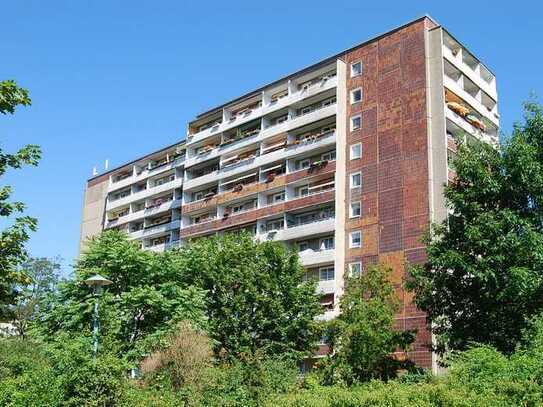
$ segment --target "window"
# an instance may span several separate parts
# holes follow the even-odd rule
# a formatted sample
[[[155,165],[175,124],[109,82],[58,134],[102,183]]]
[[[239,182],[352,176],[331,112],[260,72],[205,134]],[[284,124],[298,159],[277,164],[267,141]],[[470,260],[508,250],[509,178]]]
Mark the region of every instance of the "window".
[[[300,115],[304,115],[309,113],[313,110],[311,106],[307,106],[307,107],[302,108],[300,112]]]
[[[351,218],[360,217],[361,215],[361,202],[351,202],[350,205],[350,216]]]
[[[310,160],[309,159],[305,159],[298,162],[298,169],[304,169],[309,168],[310,164]]]
[[[282,219],[276,219],[278,220],[269,221],[266,226],[266,230],[269,232],[270,231],[281,229],[283,229],[284,225],[284,220]]]
[[[350,94],[350,98],[351,104],[353,104],[361,102],[362,98],[362,89],[360,88],[356,88],[358,89],[351,90]]]
[[[320,241],[320,249],[323,250],[329,250],[334,249],[334,237],[325,237],[327,238],[322,238]]]
[[[279,193],[273,195],[272,200],[273,203],[281,202],[285,200],[285,192],[283,191]]]
[[[334,151],[330,151],[332,152],[328,152],[321,155],[321,160],[324,161],[334,161],[336,158],[336,152]]]
[[[326,100],[322,102],[322,107],[326,107],[332,105],[336,103],[336,99],[335,97]]]
[[[329,266],[327,267],[323,267],[319,268],[319,280],[321,281],[325,281],[334,280],[334,268],[333,266]]]
[[[297,242],[298,247],[300,252],[309,249],[309,245],[308,241],[299,241],[301,242]]]
[[[202,191],[198,191],[200,192],[195,192],[193,195],[193,201],[198,201],[203,199],[204,197],[204,192]]]
[[[350,146],[350,160],[358,159],[361,158],[361,152],[362,148],[361,143],[357,143]]]
[[[356,262],[354,263],[350,263],[349,266],[349,276],[352,277],[359,277],[361,273],[362,267],[362,266],[360,262]]]
[[[354,77],[360,75],[362,72],[362,65],[361,61],[358,61],[351,64],[351,77]]]
[[[352,188],[356,188],[361,186],[362,181],[360,172],[352,174],[351,173],[350,180],[350,187]]]
[[[361,247],[361,231],[354,231],[350,233],[350,248],[357,248]]]
[[[309,195],[309,189],[308,185],[306,185],[298,188],[298,192],[297,196],[300,197],[306,196]]]
[[[351,131],[357,130],[361,128],[361,117],[362,116],[359,115],[351,117]]]

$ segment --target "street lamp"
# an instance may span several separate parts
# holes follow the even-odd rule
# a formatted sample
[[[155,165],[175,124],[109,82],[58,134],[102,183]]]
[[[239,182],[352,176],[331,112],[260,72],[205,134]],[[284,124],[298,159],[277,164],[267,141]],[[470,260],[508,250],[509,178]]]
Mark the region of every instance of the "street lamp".
[[[105,278],[98,274],[97,274],[83,281],[85,284],[91,287],[93,287],[93,291],[95,296],[95,300],[93,320],[93,355],[94,359],[96,359],[98,348],[98,319],[99,299],[99,295],[101,294],[103,286],[111,285],[113,282]]]

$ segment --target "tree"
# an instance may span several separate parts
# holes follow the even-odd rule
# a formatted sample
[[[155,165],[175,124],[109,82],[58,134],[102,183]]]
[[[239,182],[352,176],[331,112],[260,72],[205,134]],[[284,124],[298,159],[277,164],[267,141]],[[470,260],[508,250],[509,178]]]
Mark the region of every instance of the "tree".
[[[82,333],[90,331],[94,305],[94,297],[91,290],[82,282],[92,275],[99,273],[113,282],[102,294],[100,300],[100,330],[102,340],[117,348],[119,353],[132,361],[139,360],[142,356],[161,344],[163,339],[183,320],[191,321],[198,327],[205,326],[204,305],[204,292],[197,288],[187,285],[166,262],[163,255],[143,250],[135,243],[128,240],[125,234],[117,231],[107,231],[89,241],[88,247],[75,265],[75,278],[60,285],[58,293],[48,301],[38,322],[38,329],[45,338],[62,331]]]
[[[24,246],[29,237],[29,233],[37,229],[37,220],[28,216],[21,216],[26,206],[21,202],[10,202],[9,200],[12,190],[11,186],[1,186],[0,191],[0,216],[12,220],[11,225],[0,232],[0,318],[7,318],[7,306],[13,303],[17,293],[13,288],[28,282],[28,278],[18,267],[25,259],[27,255]],[[34,145],[27,145],[14,154],[7,153],[0,149],[0,177],[4,175],[9,168],[18,169],[25,165],[37,165],[41,154],[39,147]],[[28,106],[31,102],[27,90],[18,87],[14,81],[0,81],[0,114],[13,114],[17,105]],[[17,213],[14,219],[9,218]]]
[[[28,277],[30,281],[28,285],[22,286],[16,299],[16,303],[11,307],[12,323],[15,328],[17,335],[24,339],[26,337],[29,326],[40,314],[40,308],[47,296],[53,294],[57,288],[59,282],[60,264],[60,258],[31,258],[21,265],[22,272]]]
[[[438,350],[450,349],[464,350],[473,342],[491,345],[506,353],[511,353],[532,316],[543,309],[543,118],[541,106],[529,102],[525,107],[524,123],[515,125],[512,135],[498,150],[485,143],[460,146],[458,156],[455,161],[456,179],[445,187],[445,197],[450,213],[446,221],[434,227],[428,239],[428,262],[422,267],[414,267],[411,271],[412,279],[408,284],[415,293],[418,307],[427,312],[433,331],[439,338]]]
[[[303,269],[299,263],[297,253],[276,242],[257,242],[249,233],[238,233],[199,239],[178,250],[165,254],[171,258],[178,275],[186,278],[188,284],[197,286],[207,291],[206,300],[210,336],[216,342],[215,350],[216,354],[230,360],[239,358],[243,355],[253,355],[258,351],[262,354],[274,355],[281,354],[293,354],[299,357],[310,354],[313,350],[319,335],[315,317],[322,312],[315,290],[315,282],[303,282]]]
[[[368,381],[372,379],[388,379],[396,376],[398,369],[411,366],[410,362],[404,362],[393,357],[392,353],[399,349],[406,352],[414,340],[414,331],[399,331],[394,328],[395,315],[399,307],[399,303],[393,285],[388,281],[390,270],[381,266],[370,266],[360,276],[349,278],[346,283],[346,289],[340,300],[340,314],[331,324],[329,335],[330,344],[334,352],[323,365],[324,380],[328,383],[339,383],[350,384]]]

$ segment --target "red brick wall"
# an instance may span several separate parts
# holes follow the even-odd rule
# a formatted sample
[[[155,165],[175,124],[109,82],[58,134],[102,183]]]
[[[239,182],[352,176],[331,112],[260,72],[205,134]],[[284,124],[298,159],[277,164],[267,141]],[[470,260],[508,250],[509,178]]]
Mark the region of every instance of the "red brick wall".
[[[352,89],[361,87],[363,91],[362,102],[354,105],[347,101],[347,146],[346,213],[348,217],[350,201],[362,201],[362,218],[346,221],[346,264],[359,260],[365,265],[378,262],[389,264],[393,269],[392,279],[396,286],[402,305],[397,318],[397,327],[403,329],[418,329],[417,341],[409,355],[420,366],[431,367],[431,355],[427,346],[430,341],[430,335],[426,327],[425,315],[414,307],[411,296],[401,288],[407,262],[424,262],[425,253],[421,238],[429,223],[428,167],[426,107],[426,84],[424,30],[429,21],[423,20],[410,25],[350,52],[343,57],[347,65],[347,96]],[[363,244],[361,249],[348,249],[349,233],[353,230],[362,230]],[[362,187],[350,190],[349,172],[362,172]],[[349,157],[350,144],[362,143],[362,158],[351,161]],[[350,79],[350,62],[362,61],[363,74]],[[361,129],[350,132],[350,116],[361,113],[362,119]]]

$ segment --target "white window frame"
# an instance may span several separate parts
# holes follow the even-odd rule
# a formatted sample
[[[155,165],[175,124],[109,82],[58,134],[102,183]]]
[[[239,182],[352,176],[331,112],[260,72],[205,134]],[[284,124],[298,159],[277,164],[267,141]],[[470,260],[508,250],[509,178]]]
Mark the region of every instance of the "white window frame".
[[[203,199],[205,194],[204,195],[204,191],[197,191],[199,192],[195,192],[193,196],[193,201],[198,201]]]
[[[350,232],[349,237],[349,247],[352,248],[358,248],[362,247],[362,232],[359,230],[354,231]],[[359,243],[353,243],[353,238],[357,235],[359,236],[358,241],[359,239]]]
[[[319,242],[319,246],[320,250],[330,250],[335,249],[335,244],[334,237],[332,236],[328,236],[330,237],[321,238]],[[328,240],[331,240],[332,242],[332,247],[328,248],[327,249],[326,245],[323,243]]]
[[[359,61],[352,62],[350,65],[350,74],[351,78],[361,75],[363,71],[363,68],[362,61],[358,60]],[[357,65],[359,65],[359,72],[355,72],[357,71],[353,68]]]
[[[309,168],[311,164],[311,160],[309,159],[304,159],[299,162],[299,169],[301,170]],[[304,165],[304,163],[307,163],[307,165]]]
[[[360,262],[351,262],[353,263],[349,263],[349,277],[357,277],[361,275],[362,271],[362,263]],[[356,265],[358,269],[359,270],[355,272],[354,269]]]
[[[359,113],[358,115],[352,116],[350,120],[350,130],[351,132],[360,129],[362,124],[361,117],[361,116]],[[354,121],[357,119],[361,120],[360,121],[359,125],[356,127],[355,128]]]
[[[350,146],[350,160],[360,159],[362,154],[362,144],[360,143],[355,143]],[[356,150],[358,150],[357,154],[355,154]]]
[[[281,191],[281,192],[276,193],[272,195],[272,203],[277,203],[285,201],[285,191]],[[280,199],[278,200],[275,198],[279,197]]]
[[[298,188],[298,197],[304,197],[309,195],[309,185],[303,185],[299,187]],[[307,192],[304,194],[300,191],[304,190]]]
[[[331,265],[329,266],[319,267],[319,281],[333,281],[335,278],[335,269],[333,265]],[[326,279],[323,279],[321,278],[322,274],[320,273],[325,272],[326,274]],[[330,268],[332,272],[332,278],[329,278]]]
[[[350,92],[350,103],[352,104],[356,104],[362,102],[363,96],[363,92],[361,87],[357,87],[359,88],[353,89]],[[360,98],[357,100],[355,100],[355,94],[359,92],[360,94]]]
[[[350,173],[350,189],[359,188],[362,186],[362,177],[361,172]],[[360,181],[359,185],[354,185],[353,178],[359,175]]]
[[[336,152],[334,151],[329,151],[331,152],[323,153],[321,156],[321,160],[324,161],[335,161],[336,157],[335,158]],[[325,158],[328,156],[330,158]]]
[[[350,218],[354,218],[361,217],[361,212],[362,214],[361,207],[361,202],[359,201],[355,201],[357,202],[351,202],[350,205],[349,212],[350,214]],[[353,207],[353,205],[358,205],[358,208],[359,214],[354,214]]]

